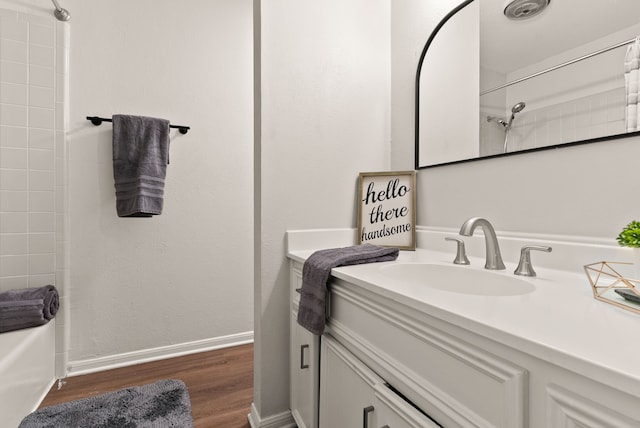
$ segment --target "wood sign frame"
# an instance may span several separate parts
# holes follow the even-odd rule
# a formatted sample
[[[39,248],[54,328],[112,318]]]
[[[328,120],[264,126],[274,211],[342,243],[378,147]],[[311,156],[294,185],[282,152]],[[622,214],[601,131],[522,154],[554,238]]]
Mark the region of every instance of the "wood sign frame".
[[[358,217],[357,226],[358,244],[368,243],[377,245],[393,247],[406,250],[415,250],[415,223],[416,219],[415,208],[416,202],[415,179],[415,171],[402,171],[398,172],[365,172],[359,174],[358,197]]]

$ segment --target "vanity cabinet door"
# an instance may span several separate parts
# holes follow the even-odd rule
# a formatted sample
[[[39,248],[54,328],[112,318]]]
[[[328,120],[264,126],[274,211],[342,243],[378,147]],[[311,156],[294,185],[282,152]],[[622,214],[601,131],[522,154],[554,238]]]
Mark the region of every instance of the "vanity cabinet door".
[[[297,324],[297,304],[291,314],[290,327],[290,404],[292,415],[299,428],[317,428],[317,413],[319,372],[319,338]]]
[[[325,334],[322,338],[321,345],[321,352],[320,407],[319,422],[321,428],[377,428],[381,426],[378,422],[378,412],[376,405],[375,385],[383,381],[352,355],[329,335]]]
[[[318,420],[319,362],[319,347],[320,339],[302,327],[297,323],[297,315],[300,296],[298,291],[302,285],[302,265],[298,263],[292,263],[290,269],[290,307],[291,311],[290,320],[290,407],[292,415],[299,428],[318,428]]]
[[[319,420],[321,428],[436,428],[440,426],[425,415],[390,388],[385,382],[331,336],[326,333],[322,339],[321,351],[320,412]]]

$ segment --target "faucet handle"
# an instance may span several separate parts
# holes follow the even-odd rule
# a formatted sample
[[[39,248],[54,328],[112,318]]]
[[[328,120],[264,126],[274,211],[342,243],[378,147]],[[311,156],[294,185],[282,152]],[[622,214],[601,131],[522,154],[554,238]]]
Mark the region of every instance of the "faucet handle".
[[[514,274],[522,276],[535,277],[536,273],[534,270],[531,262],[530,253],[531,250],[550,252],[552,251],[552,247],[546,246],[541,246],[531,245],[522,247],[521,252],[519,263],[514,273]]]
[[[469,265],[470,263],[466,255],[465,250],[465,245],[463,240],[461,239],[450,237],[443,238],[447,241],[453,241],[457,243],[457,249],[456,256],[453,262],[454,264],[465,265]]]

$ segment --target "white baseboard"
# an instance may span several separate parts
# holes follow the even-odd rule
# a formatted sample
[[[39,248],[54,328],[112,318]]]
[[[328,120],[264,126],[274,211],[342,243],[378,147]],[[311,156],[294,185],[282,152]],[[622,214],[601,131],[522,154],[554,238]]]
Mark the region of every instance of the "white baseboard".
[[[253,331],[214,338],[195,341],[155,348],[148,349],[84,360],[70,361],[67,370],[67,376],[75,376],[153,361],[224,348],[251,343],[253,342],[254,336]]]
[[[251,411],[248,418],[251,428],[296,428],[297,426],[289,410],[281,413],[264,418],[261,417],[253,402],[251,406]]]

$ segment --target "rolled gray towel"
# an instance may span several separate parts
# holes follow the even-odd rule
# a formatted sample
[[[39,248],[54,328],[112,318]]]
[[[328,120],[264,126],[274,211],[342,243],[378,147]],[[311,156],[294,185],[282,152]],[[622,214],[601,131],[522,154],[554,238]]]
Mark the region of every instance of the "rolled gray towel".
[[[42,287],[10,290],[5,292],[0,293],[0,332],[4,332],[42,325],[54,318],[59,308],[59,295],[56,288],[52,285],[47,285]]]
[[[44,318],[43,309],[43,304],[42,300],[29,300],[25,301],[5,302],[0,302],[0,332],[42,325],[49,321]]]

